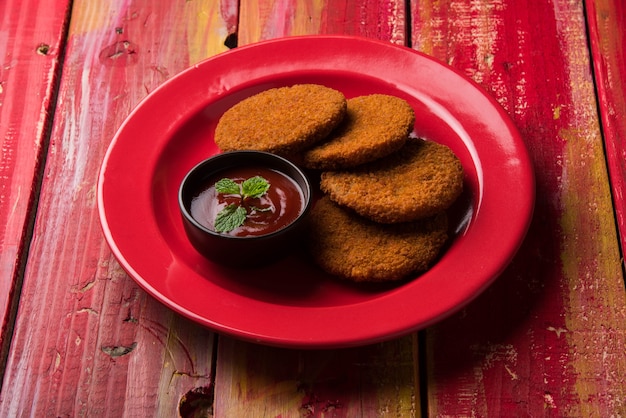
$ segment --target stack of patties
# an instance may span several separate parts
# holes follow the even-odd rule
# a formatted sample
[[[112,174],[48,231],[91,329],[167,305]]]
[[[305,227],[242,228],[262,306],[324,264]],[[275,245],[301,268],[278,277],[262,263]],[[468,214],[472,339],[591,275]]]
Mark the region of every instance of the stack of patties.
[[[449,148],[440,144],[411,137],[415,120],[414,111],[407,102],[395,96],[374,94],[346,100],[342,93],[321,85],[304,84],[267,90],[244,100],[225,112],[216,127],[215,141],[222,150],[252,149],[271,152],[285,156],[306,168],[320,171],[320,188],[324,195],[314,206],[311,216],[309,248],[316,263],[327,272],[357,282],[395,281],[406,278],[411,274],[427,270],[437,258],[448,237],[447,210],[463,191],[463,170],[459,160]]]
[[[448,239],[448,224],[446,211],[463,191],[463,170],[459,160],[449,148],[437,143],[410,137],[415,119],[413,109],[403,100],[396,97],[376,94],[348,100],[346,119],[326,140],[304,153],[304,166],[322,169],[320,187],[325,195],[316,204],[312,212],[310,234],[310,247],[313,258],[325,271],[352,281],[367,282],[396,281],[430,268]]]

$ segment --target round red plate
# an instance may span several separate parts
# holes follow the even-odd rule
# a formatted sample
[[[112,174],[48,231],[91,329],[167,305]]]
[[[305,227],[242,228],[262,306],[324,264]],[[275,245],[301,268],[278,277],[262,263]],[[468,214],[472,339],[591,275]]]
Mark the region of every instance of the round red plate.
[[[123,268],[148,293],[178,313],[219,332],[262,343],[283,346],[317,348],[360,345],[396,337],[430,325],[461,308],[486,288],[507,266],[524,237],[532,215],[534,200],[534,178],[531,162],[519,134],[503,109],[479,87],[457,72],[431,58],[407,48],[361,38],[312,36],[285,38],[238,48],[203,61],[174,77],[148,96],[129,116],[113,140],[103,162],[98,185],[98,199],[101,222],[108,243]],[[408,101],[416,112],[415,135],[448,145],[460,157],[466,173],[464,194],[451,212],[456,234],[439,260],[428,272],[405,282],[388,285],[356,285],[339,280],[320,271],[307,257],[304,251],[273,265],[253,270],[228,269],[211,263],[197,254],[186,239],[177,205],[177,189],[186,172],[198,162],[219,151],[213,141],[214,128],[221,114],[235,103],[262,90],[299,83],[318,83],[341,91],[348,97],[376,93],[396,95]]]

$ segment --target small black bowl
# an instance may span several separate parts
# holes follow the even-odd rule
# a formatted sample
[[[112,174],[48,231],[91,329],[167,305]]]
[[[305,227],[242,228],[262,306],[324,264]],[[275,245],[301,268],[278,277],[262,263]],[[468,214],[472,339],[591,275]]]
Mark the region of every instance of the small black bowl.
[[[254,267],[273,262],[288,255],[298,244],[298,239],[304,231],[312,199],[312,190],[310,182],[305,173],[287,159],[270,153],[257,151],[233,151],[218,154],[203,161],[190,170],[183,180],[179,189],[178,200],[185,231],[190,242],[198,252],[208,259],[217,263],[233,267]],[[294,221],[278,230],[263,235],[239,236],[216,232],[193,217],[191,208],[192,202],[211,180],[221,176],[220,172],[231,169],[260,167],[280,172],[293,180],[301,190],[303,199],[301,211]]]

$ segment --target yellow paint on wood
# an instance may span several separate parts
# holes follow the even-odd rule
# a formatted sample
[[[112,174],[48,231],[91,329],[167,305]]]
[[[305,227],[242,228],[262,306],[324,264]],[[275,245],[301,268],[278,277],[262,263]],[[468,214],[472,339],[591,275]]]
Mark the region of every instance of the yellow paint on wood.
[[[566,336],[572,349],[571,364],[575,371],[576,381],[575,385],[580,403],[567,406],[573,415],[592,416],[602,409],[596,394],[602,393],[613,402],[622,402],[621,407],[626,407],[626,383],[623,362],[619,360],[626,351],[626,299],[609,187],[598,127],[592,131],[579,131],[562,133],[566,138],[564,158],[565,163],[562,202],[563,212],[561,223],[563,241],[561,259],[566,288]],[[589,138],[595,139],[591,144]]]
[[[408,416],[417,418],[421,416],[420,382],[418,352],[419,347],[417,333],[379,345],[382,353],[380,357],[386,361],[372,361],[369,381],[374,383],[376,387],[369,389],[364,389],[361,396],[368,397],[375,397],[377,405],[366,409],[367,402],[364,402],[364,408],[361,412],[365,416],[374,411],[378,417],[399,417]],[[372,395],[367,396],[370,390]]]
[[[342,416],[365,416],[388,417],[405,416],[418,417],[420,412],[417,361],[417,339],[414,335],[375,345],[351,349],[298,351],[277,349],[246,343],[228,338],[220,338],[218,366],[216,377],[216,416],[281,416],[286,417],[309,416],[330,417],[337,412]]]
[[[565,289],[565,335],[571,348],[569,363],[574,370],[575,386],[579,402],[571,405],[557,405],[566,415],[587,416],[602,416],[626,408],[626,382],[623,358],[626,347],[626,297],[608,176],[598,118],[593,85],[588,69],[589,61],[583,30],[563,33],[564,52],[568,63],[572,102],[576,104],[564,119],[564,108],[554,115],[571,122],[571,126],[561,130],[560,135],[564,142],[561,198],[562,212],[561,222],[562,233],[561,256]],[[569,26],[574,25],[577,14],[573,13]],[[602,394],[604,400],[599,399],[598,394]],[[575,37],[571,33],[582,34]]]
[[[189,22],[186,26],[187,30],[187,45],[189,56],[189,63],[192,65],[206,58],[228,50],[228,48],[223,44],[228,34],[228,29],[220,10],[220,4],[219,0],[211,1],[199,1],[187,2],[185,5],[186,20]]]
[[[433,18],[433,11],[437,6],[434,2],[422,0],[414,7],[419,17],[419,22],[414,21],[414,25],[418,26],[419,29],[414,30],[412,35],[413,48],[430,55],[434,55],[435,46],[443,40],[443,36],[441,30],[441,20]]]
[[[73,2],[72,13],[72,17],[70,21],[70,31],[72,34],[79,35],[99,30],[110,28],[110,21],[101,17],[104,16],[116,16],[116,11],[114,9],[114,2],[104,2],[78,0]]]
[[[240,4],[240,17],[239,44],[242,45],[279,37],[314,34],[319,33],[322,14],[327,0],[298,0],[294,3],[289,1],[277,0],[259,2],[255,0],[242,0]]]

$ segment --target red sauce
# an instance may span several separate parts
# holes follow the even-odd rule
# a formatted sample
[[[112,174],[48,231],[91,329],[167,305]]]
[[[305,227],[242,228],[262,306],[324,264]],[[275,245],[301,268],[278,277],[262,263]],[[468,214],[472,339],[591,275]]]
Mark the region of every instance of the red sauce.
[[[226,169],[208,180],[205,187],[200,189],[198,193],[192,200],[190,210],[191,214],[195,220],[208,229],[215,230],[214,225],[217,214],[224,208],[230,204],[241,205],[242,201],[240,195],[226,195],[217,193],[215,189],[215,183],[222,178],[228,178],[239,184],[248,179],[255,176],[260,176],[266,179],[270,184],[269,190],[259,198],[246,198],[243,204],[249,213],[243,225],[225,234],[242,237],[264,235],[280,230],[293,222],[303,210],[304,200],[302,191],[295,181],[278,171],[259,167]],[[254,208],[261,208],[261,212]]]

